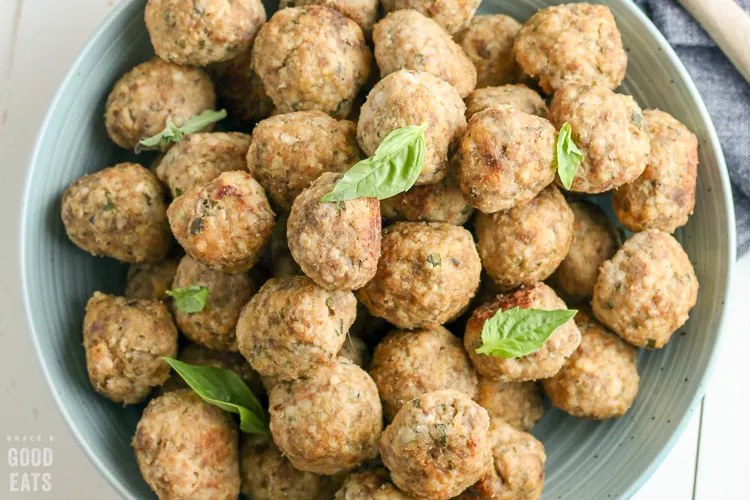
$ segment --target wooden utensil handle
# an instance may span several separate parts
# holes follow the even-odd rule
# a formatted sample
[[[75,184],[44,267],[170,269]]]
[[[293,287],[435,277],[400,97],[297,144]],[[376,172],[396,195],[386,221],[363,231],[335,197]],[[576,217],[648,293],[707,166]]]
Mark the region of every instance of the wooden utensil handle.
[[[750,15],[734,0],[678,0],[700,23],[748,82],[750,82]]]

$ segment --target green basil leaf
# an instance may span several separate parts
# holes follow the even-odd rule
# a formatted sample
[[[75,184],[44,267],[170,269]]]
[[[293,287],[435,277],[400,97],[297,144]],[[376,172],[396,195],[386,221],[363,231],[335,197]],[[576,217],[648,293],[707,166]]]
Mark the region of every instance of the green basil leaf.
[[[425,145],[424,134],[427,124],[416,126],[412,125],[393,130],[381,142],[373,156],[357,163],[339,180],[333,190],[322,197],[321,202],[336,202],[365,197],[372,197],[382,200],[406,191],[414,185],[424,165]]]
[[[206,110],[198,115],[192,117],[185,121],[179,129],[184,135],[196,133],[202,130],[207,126],[226,118],[227,112],[224,108],[218,111],[212,110]]]
[[[572,128],[569,122],[565,122],[562,126],[559,132],[556,145],[556,152],[555,156],[557,168],[557,172],[563,185],[566,189],[570,189],[577,171],[583,158],[583,154],[576,145],[572,138]]]
[[[481,334],[482,344],[479,348],[475,349],[476,353],[492,356],[499,356],[505,359],[525,356],[539,350],[557,328],[573,318],[578,311],[564,309],[556,310],[522,309],[516,307],[506,311],[498,310],[495,315],[484,323]]]
[[[146,138],[140,140],[137,149],[137,153],[142,147],[149,148],[157,148],[162,149],[169,145],[170,142],[180,142],[184,139],[185,135],[192,134],[200,131],[212,123],[218,122],[227,116],[227,111],[223,109],[219,111],[206,110],[198,115],[193,116],[187,120],[179,127],[175,125],[171,118],[168,118],[164,129],[156,135]]]
[[[188,385],[205,401],[224,410],[240,416],[240,428],[244,433],[269,435],[268,419],[265,411],[258,400],[239,375],[233,371],[210,366],[191,365],[169,357],[162,357]]]
[[[174,298],[175,307],[182,312],[190,314],[201,312],[205,307],[207,300],[209,291],[206,286],[191,285],[189,286],[166,291],[166,294]]]

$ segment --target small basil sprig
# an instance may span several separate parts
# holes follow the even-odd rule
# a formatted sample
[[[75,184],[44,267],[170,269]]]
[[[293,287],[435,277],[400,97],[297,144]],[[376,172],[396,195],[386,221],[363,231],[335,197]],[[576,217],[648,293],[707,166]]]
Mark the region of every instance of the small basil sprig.
[[[210,366],[191,365],[169,357],[161,358],[167,362],[184,381],[205,401],[224,410],[240,416],[240,429],[246,433],[269,435],[268,416],[258,400],[239,375],[233,371]]]
[[[223,119],[227,116],[227,111],[223,109],[219,111],[211,110],[206,110],[198,115],[193,116],[187,120],[179,127],[175,125],[171,118],[167,119],[165,128],[157,134],[140,140],[137,149],[150,148],[165,149],[171,141],[177,143],[182,141],[185,135],[193,134],[202,130],[207,126]]]
[[[165,291],[168,295],[174,298],[175,307],[182,312],[187,313],[197,313],[203,311],[206,305],[209,291],[208,287],[196,285],[189,285],[189,286]]]
[[[557,167],[557,172],[563,185],[566,189],[570,189],[577,171],[583,158],[583,154],[576,145],[572,138],[572,128],[569,122],[565,122],[562,126],[559,132],[556,144],[556,152],[555,156]]]
[[[576,315],[577,311],[564,309],[558,310],[523,309],[516,307],[506,311],[499,310],[484,323],[481,335],[482,345],[474,350],[479,354],[494,356],[499,356],[505,359],[521,357],[532,353],[540,349],[556,329],[570,320]]]
[[[424,165],[425,146],[424,133],[428,124],[423,124],[418,126],[412,125],[393,130],[381,142],[373,156],[359,162],[349,169],[332,190],[321,198],[321,202],[336,202],[365,197],[372,197],[382,200],[406,191],[414,185]]]

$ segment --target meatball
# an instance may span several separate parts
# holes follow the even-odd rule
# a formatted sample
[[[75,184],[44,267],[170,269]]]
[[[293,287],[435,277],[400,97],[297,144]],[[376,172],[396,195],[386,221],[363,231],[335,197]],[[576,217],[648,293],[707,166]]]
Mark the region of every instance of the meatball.
[[[456,225],[465,225],[474,213],[474,208],[465,202],[462,192],[453,172],[449,172],[445,179],[439,183],[413,187],[408,191],[381,201],[380,205],[381,213],[386,219],[400,221],[427,222],[444,222]]]
[[[448,158],[457,145],[466,128],[465,106],[460,96],[454,87],[428,73],[403,70],[389,75],[377,83],[369,94],[365,103],[362,107],[357,127],[357,136],[360,147],[369,156],[373,155],[383,139],[393,130],[410,125],[429,125],[424,133],[425,141],[424,165],[416,182],[417,185],[432,184],[439,182],[448,174]]]
[[[441,390],[424,394],[404,405],[382,435],[379,446],[382,461],[390,471],[392,482],[402,490],[415,496],[439,500],[456,496],[486,474],[491,460],[491,448],[489,430],[490,420],[486,410],[475,403],[465,394],[452,390]]]
[[[113,401],[126,405],[143,401],[155,387],[165,382],[169,376],[170,368],[161,358],[165,356],[174,357],[177,353],[177,343],[178,333],[171,316],[163,303],[157,300],[131,299],[95,292],[87,302],[83,328],[83,342],[89,379],[97,392]]]
[[[413,9],[432,19],[449,33],[455,35],[468,26],[481,2],[481,0],[383,0],[382,3],[387,12],[391,12],[406,9]]]
[[[371,33],[374,25],[379,15],[378,9],[379,5],[378,0],[281,0],[279,7],[281,9],[291,7],[301,7],[307,5],[324,5],[335,9],[352,20],[367,34]]]
[[[205,402],[191,389],[182,389],[167,393],[149,402],[136,428],[132,443],[142,476],[158,497],[178,500],[207,499],[235,499],[240,493],[240,483],[237,428],[229,414]]]
[[[195,186],[173,201],[167,211],[172,232],[187,254],[211,268],[226,272],[245,272],[257,262],[274,226],[275,215],[270,206],[263,189],[249,173],[241,171],[224,172],[211,182],[202,186]]]
[[[166,292],[171,289],[179,260],[175,258],[172,258],[161,261],[150,263],[131,264],[128,271],[127,280],[124,296],[128,298],[145,299],[156,299],[164,301],[168,301],[169,297]]]
[[[592,299],[592,307],[595,317],[629,343],[638,347],[661,348],[668,342],[672,334],[687,321],[689,312],[696,303],[699,285],[691,262],[679,242],[667,233],[657,230],[648,230],[633,235],[617,252],[611,260],[605,262],[600,268]]]
[[[626,74],[627,56],[622,44],[621,36],[611,11],[607,6],[584,3],[574,3],[565,5],[553,6],[539,11],[526,22],[518,33],[515,40],[514,51],[517,60],[524,72],[532,77],[537,78],[542,89],[549,94],[569,83],[580,85],[596,85],[613,90],[620,85]]]
[[[346,360],[317,366],[306,378],[290,382],[282,382],[275,385],[269,396],[270,426],[274,441],[296,469],[321,474],[332,474],[355,467],[364,461],[375,457],[382,428],[382,409],[375,383],[362,369]]]
[[[555,179],[555,152],[556,130],[546,119],[511,109],[491,108],[472,116],[455,158],[459,170],[458,176],[466,201],[486,214],[509,209],[532,199]]]
[[[319,111],[305,111],[274,116],[259,123],[253,131],[253,140],[247,155],[247,165],[249,170],[264,188],[275,205],[283,210],[289,210],[295,198],[316,179],[325,172],[344,172],[359,161],[361,153],[356,139],[356,125],[352,122],[344,120],[338,121]]]
[[[483,15],[474,17],[468,27],[456,36],[457,40],[476,68],[477,76],[476,88],[502,85],[516,82],[523,76],[513,53],[513,45],[517,32],[521,29],[521,24],[510,16],[498,14],[496,15]]]
[[[544,484],[546,455],[543,444],[528,433],[516,430],[510,425],[502,420],[493,418],[490,427],[490,437],[492,445],[493,466],[488,474],[463,494],[458,500],[489,499],[502,499],[537,500],[541,498]]]
[[[423,223],[401,222],[385,228],[383,232],[382,251],[375,277],[359,291],[359,298],[372,315],[383,318],[401,329],[431,328],[442,324],[456,316],[467,306],[479,285],[481,263],[471,234],[464,228],[445,223]]]
[[[92,174],[88,174],[69,185],[63,193],[61,204],[61,217],[70,240],[81,249],[94,255],[110,257],[129,263],[161,261],[166,257],[172,241],[166,215],[165,192],[159,180],[147,169],[135,163],[121,163]]]
[[[358,198],[346,201],[332,202],[320,201],[323,196],[332,191],[344,174],[325,173],[295,199],[287,224],[287,236],[291,253],[306,275],[323,288],[334,290],[352,290],[361,288],[375,275],[381,250],[381,221],[379,201],[375,198]]]
[[[541,390],[538,384],[534,382],[503,382],[480,376],[478,387],[478,395],[474,400],[487,410],[492,420],[501,419],[519,431],[529,432],[542,417],[544,412]]]
[[[603,419],[620,417],[629,409],[638,392],[639,376],[637,370],[637,350],[625,342],[583,311],[574,318],[582,336],[580,345],[556,376],[543,381],[544,390],[553,405],[574,416],[585,418]]]
[[[204,66],[208,64],[231,59],[248,50],[261,25],[266,21],[266,12],[260,0],[208,0],[196,2],[187,2],[183,0],[149,0],[145,9],[145,23],[156,54],[165,61],[190,66]]]
[[[570,123],[572,130],[572,139],[584,155],[573,181],[570,191],[589,193],[598,193],[610,190],[633,181],[642,174],[646,166],[651,148],[641,109],[632,97],[615,93],[604,87],[583,87],[567,86],[555,93],[550,108],[549,116],[551,121],[558,129],[566,122]]]
[[[642,175],[632,182],[622,186],[615,191],[613,205],[618,218],[623,225],[632,231],[636,232],[648,229],[657,229],[670,233],[684,225],[694,210],[698,159],[698,142],[696,136],[682,124],[667,113],[657,110],[645,110],[643,118],[651,143],[651,150],[647,165]]]
[[[370,360],[369,352],[367,346],[363,340],[358,337],[354,336],[350,333],[338,353],[339,357],[350,361],[361,368],[366,370],[369,368]]]
[[[386,418],[391,421],[403,405],[427,392],[445,389],[453,389],[473,398],[477,395],[477,375],[463,347],[461,340],[440,325],[432,329],[411,331],[397,330],[390,333],[375,349],[369,373],[378,387]]]
[[[335,500],[409,500],[414,498],[398,490],[390,481],[388,471],[382,468],[350,474],[339,491],[336,493]]]
[[[250,125],[271,115],[273,108],[273,103],[267,94],[260,78],[252,67],[252,51],[249,50],[230,60],[214,64],[205,68],[215,83],[217,95],[221,106],[227,109],[230,119],[238,124]]]
[[[326,7],[313,5],[308,7],[288,8],[277,11],[261,29],[253,47],[253,66],[260,77],[266,90],[280,113],[309,110],[320,110],[338,118],[345,118],[351,111],[352,103],[360,88],[369,78],[372,56],[359,26],[336,10]]]
[[[582,201],[574,201],[569,204],[574,215],[573,238],[568,254],[560,264],[554,276],[555,286],[575,300],[591,298],[600,266],[614,255],[618,247],[619,236],[615,227],[601,208],[594,204]]]
[[[566,305],[551,288],[541,282],[532,287],[523,287],[514,292],[498,295],[494,300],[479,307],[472,314],[466,326],[464,345],[475,367],[480,375],[503,382],[522,382],[548,378],[556,374],[579,345],[581,338],[580,332],[572,319],[555,329],[542,348],[525,356],[506,359],[500,356],[494,356],[476,353],[476,349],[482,346],[481,332],[485,322],[496,314],[498,310],[506,311],[514,308],[552,310],[566,309]]]
[[[242,354],[261,375],[289,380],[305,375],[319,364],[333,360],[345,341],[356,314],[356,300],[350,291],[329,291],[320,287],[307,277],[294,276],[284,278],[273,278],[267,281],[242,311],[237,327],[237,341]]]
[[[550,185],[531,201],[506,211],[489,214],[480,213],[476,220],[477,246],[484,268],[497,285],[500,290],[509,290],[524,284],[531,285],[550,276],[567,255],[573,239],[574,215],[564,198],[555,186]]]
[[[156,173],[159,178],[169,189],[174,199],[196,186],[202,186],[213,180],[224,172],[239,170],[244,170],[246,166],[246,155],[252,138],[248,135],[234,132],[227,133],[215,132],[188,135],[183,141],[177,144],[168,151],[156,169]]]
[[[178,127],[192,117],[215,107],[215,93],[213,84],[207,74],[200,69],[184,67],[168,63],[156,58],[135,67],[118,80],[107,99],[105,107],[105,123],[108,135],[119,146],[126,149],[137,148],[140,140],[157,134],[165,128],[168,119]]]
[[[497,87],[490,87],[480,88],[472,92],[466,99],[466,115],[468,120],[475,114],[492,107],[507,107],[532,115],[538,116],[542,118],[547,118],[548,112],[547,106],[543,98],[536,92],[523,84],[516,84],[514,85],[505,85]]]
[[[373,36],[375,57],[382,77],[384,77],[401,69],[405,69],[429,73],[454,86],[462,98],[467,96],[476,86],[476,68],[463,50],[438,23],[414,10],[399,10],[389,14],[375,25]]]

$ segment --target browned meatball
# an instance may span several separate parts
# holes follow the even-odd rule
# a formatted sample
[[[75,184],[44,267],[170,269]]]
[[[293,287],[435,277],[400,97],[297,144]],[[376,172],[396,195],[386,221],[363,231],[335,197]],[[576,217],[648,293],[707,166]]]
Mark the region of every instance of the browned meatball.
[[[531,285],[548,277],[552,274],[568,253],[573,237],[574,216],[566,201],[555,186],[551,184],[532,200],[506,211],[489,214],[480,213],[476,221],[477,246],[484,268],[501,290],[509,290],[524,284]]]
[[[646,130],[651,140],[651,150],[647,165],[642,175],[632,182],[622,186],[615,191],[613,205],[618,218],[623,225],[634,232],[650,229],[657,229],[671,233],[686,223],[694,208],[698,159],[698,141],[695,135],[682,124],[667,113],[657,110],[645,110],[643,116]]]
[[[516,84],[514,85],[505,85],[497,87],[490,87],[480,88],[472,92],[466,99],[466,116],[468,120],[475,114],[493,107],[507,107],[532,115],[538,116],[542,118],[547,118],[548,112],[547,106],[543,98],[535,91],[523,84]]]
[[[205,402],[191,389],[183,389],[164,394],[150,401],[137,425],[132,444],[142,476],[159,498],[179,500],[209,499],[224,500],[236,499],[240,492],[240,481],[238,451],[238,434],[236,425],[229,414]]]
[[[536,382],[503,382],[484,377],[479,377],[478,395],[474,400],[487,410],[492,419],[501,419],[520,431],[529,432],[542,417],[544,412],[541,389]]]
[[[248,172],[233,171],[224,173],[204,186],[196,186],[173,201],[167,211],[172,232],[187,254],[213,269],[228,272],[245,272],[257,262],[274,226],[275,217],[262,188]]]
[[[514,292],[498,295],[494,300],[479,307],[472,314],[466,326],[464,345],[475,367],[480,375],[504,382],[520,382],[548,378],[556,374],[579,345],[581,337],[580,332],[572,319],[555,330],[540,349],[525,356],[506,359],[502,357],[476,353],[476,349],[482,346],[481,334],[485,321],[493,317],[498,310],[506,311],[514,308],[551,310],[566,309],[566,305],[551,288],[541,282],[532,287],[523,287]]]
[[[166,292],[172,288],[172,283],[176,272],[179,259],[175,258],[170,258],[165,260],[151,263],[131,264],[128,271],[127,280],[124,296],[128,298],[145,299],[156,299],[164,301],[168,301],[169,297]]]
[[[414,498],[398,490],[390,481],[388,471],[382,468],[350,474],[342,486],[336,494],[335,500],[408,500]]]
[[[165,356],[174,357],[177,353],[177,330],[166,306],[158,300],[131,299],[95,292],[87,302],[83,328],[83,342],[89,379],[97,392],[118,403],[131,404],[143,401],[155,387],[165,382],[169,376],[170,368],[161,358]]]
[[[398,221],[427,222],[445,222],[456,225],[465,225],[474,213],[474,208],[465,201],[462,192],[453,172],[449,172],[445,179],[439,183],[413,187],[408,191],[381,201],[380,205],[381,213],[386,219]]]
[[[467,54],[477,70],[477,81],[476,88],[502,85],[516,82],[523,76],[513,53],[513,46],[516,35],[521,28],[521,24],[511,17],[502,14],[475,16],[467,28],[459,33],[456,37],[460,45]]]
[[[555,179],[554,155],[556,132],[553,126],[545,119],[508,108],[490,108],[472,116],[455,158],[459,170],[458,176],[466,201],[484,213],[491,213],[509,209],[532,199]]]
[[[281,9],[291,7],[299,7],[307,5],[324,5],[335,9],[358,24],[365,34],[371,33],[379,14],[378,10],[379,6],[378,0],[281,0],[279,7]]]
[[[444,323],[460,313],[469,303],[479,284],[481,265],[472,236],[465,228],[445,223],[422,223],[400,222],[387,227],[383,230],[382,251],[375,277],[364,288],[360,289],[358,297],[371,313],[403,329],[430,328]]]
[[[230,119],[236,123],[245,124],[252,124],[271,115],[273,108],[273,103],[267,94],[260,78],[252,67],[252,51],[248,50],[233,59],[211,65],[205,69],[215,83],[217,96],[222,107],[227,109]]]
[[[650,348],[662,348],[669,340],[672,334],[687,321],[689,312],[696,303],[699,285],[691,262],[680,243],[667,233],[653,229],[634,234],[618,251],[611,260],[605,262],[600,268],[591,303],[595,317],[632,345]]]
[[[467,26],[471,20],[481,1],[482,0],[382,0],[383,6],[387,12],[391,12],[406,9],[413,9],[432,19],[452,35],[455,35]]]
[[[94,255],[111,257],[121,261],[131,263],[160,261],[166,257],[172,241],[166,216],[165,192],[160,182],[150,171],[135,163],[121,163],[75,180],[67,187],[62,196],[61,217],[70,240],[80,248]]]

